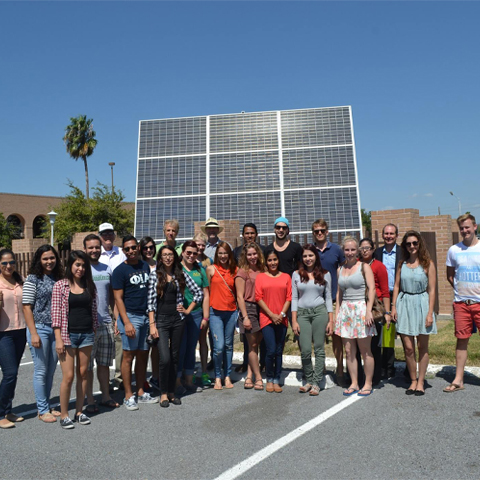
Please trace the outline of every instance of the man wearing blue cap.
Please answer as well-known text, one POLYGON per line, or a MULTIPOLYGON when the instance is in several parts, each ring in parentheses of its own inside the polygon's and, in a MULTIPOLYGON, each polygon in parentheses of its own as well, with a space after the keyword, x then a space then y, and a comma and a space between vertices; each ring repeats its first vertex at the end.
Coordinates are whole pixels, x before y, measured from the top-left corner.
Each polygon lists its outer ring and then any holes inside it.
POLYGON ((266 247, 265 255, 266 257, 268 252, 273 250, 277 253, 279 260, 279 270, 292 276, 293 272, 298 269, 298 264, 302 257, 302 248, 300 244, 292 241, 288 238, 289 232, 289 222, 287 218, 283 217, 280 217, 275 220, 274 226, 275 238, 272 244, 271 244, 266 247))

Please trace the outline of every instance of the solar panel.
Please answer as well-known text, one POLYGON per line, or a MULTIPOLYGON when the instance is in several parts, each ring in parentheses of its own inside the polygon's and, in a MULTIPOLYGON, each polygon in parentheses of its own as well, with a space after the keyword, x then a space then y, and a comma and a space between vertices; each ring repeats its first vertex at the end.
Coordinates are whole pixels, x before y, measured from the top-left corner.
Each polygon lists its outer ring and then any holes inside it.
POLYGON ((254 222, 262 235, 272 234, 274 219, 281 215, 287 216, 291 224, 291 233, 309 232, 312 221, 321 216, 327 220, 332 232, 353 232, 361 229, 360 211, 351 107, 347 106, 283 111, 260 112, 140 121, 138 158, 135 232, 137 236, 149 235, 158 240, 163 237, 163 221, 169 218, 177 218, 182 226, 178 238, 190 238, 194 232, 194 223, 212 216, 220 220, 237 219, 239 223, 254 222))

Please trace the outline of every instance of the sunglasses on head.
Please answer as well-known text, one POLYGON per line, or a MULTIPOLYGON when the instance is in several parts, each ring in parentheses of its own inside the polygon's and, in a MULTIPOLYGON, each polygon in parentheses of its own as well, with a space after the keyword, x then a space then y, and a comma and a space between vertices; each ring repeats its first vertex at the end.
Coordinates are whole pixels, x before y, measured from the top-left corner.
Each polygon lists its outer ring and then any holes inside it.
POLYGON ((122 249, 126 252, 132 251, 136 251, 138 246, 137 245, 133 245, 135 246, 125 247, 122 249))
POLYGON ((0 262, 0 263, 2 266, 6 266, 10 265, 12 266, 16 265, 16 261, 14 260, 10 261, 6 261, 0 262))
POLYGON ((412 242, 406 242, 406 246, 408 247, 412 246, 416 247, 420 244, 419 243, 418 241, 414 241, 412 242))
POLYGON ((314 232, 315 234, 319 234, 320 233, 325 234, 327 230, 325 229, 315 229, 314 232))

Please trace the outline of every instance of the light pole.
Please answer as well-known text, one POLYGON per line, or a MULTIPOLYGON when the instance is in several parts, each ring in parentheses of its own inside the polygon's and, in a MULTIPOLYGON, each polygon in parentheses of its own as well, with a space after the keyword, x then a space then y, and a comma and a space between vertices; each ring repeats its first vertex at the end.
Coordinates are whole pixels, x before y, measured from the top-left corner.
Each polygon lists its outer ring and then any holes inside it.
POLYGON ((57 213, 52 210, 52 211, 48 213, 49 218, 51 227, 51 234, 50 245, 53 246, 54 246, 54 226, 57 214, 57 213))
POLYGON ((112 195, 113 197, 114 189, 114 182, 113 167, 115 166, 115 162, 109 162, 109 166, 111 166, 111 182, 112 186, 111 187, 112 195))
POLYGON ((458 210, 459 216, 462 215, 461 201, 460 200, 452 191, 448 192, 457 199, 458 203, 458 210))

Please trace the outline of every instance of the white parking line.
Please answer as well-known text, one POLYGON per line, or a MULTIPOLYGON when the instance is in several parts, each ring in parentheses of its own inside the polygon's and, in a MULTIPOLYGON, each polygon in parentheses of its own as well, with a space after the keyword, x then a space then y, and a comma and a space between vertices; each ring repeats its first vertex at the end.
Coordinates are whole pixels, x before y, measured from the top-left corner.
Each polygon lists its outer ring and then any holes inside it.
POLYGON ((356 395, 348 398, 309 421, 261 450, 255 454, 226 471, 214 480, 232 480, 237 478, 267 458, 274 453, 314 428, 333 416, 362 398, 356 395))
POLYGON ((22 363, 19 365, 21 366, 33 364, 33 361, 28 362, 22 363))

